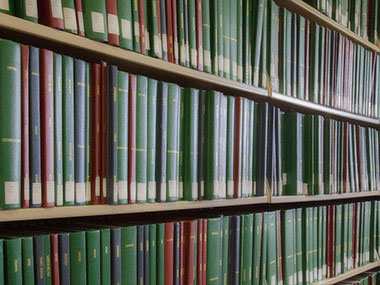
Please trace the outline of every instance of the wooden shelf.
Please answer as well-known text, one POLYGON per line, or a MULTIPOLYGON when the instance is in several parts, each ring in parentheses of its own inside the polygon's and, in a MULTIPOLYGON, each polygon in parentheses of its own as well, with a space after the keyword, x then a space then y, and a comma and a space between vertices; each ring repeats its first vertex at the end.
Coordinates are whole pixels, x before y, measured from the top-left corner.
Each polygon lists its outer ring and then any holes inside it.
POLYGON ((316 22, 320 25, 339 32, 347 37, 354 42, 359 44, 367 49, 375 52, 380 53, 380 48, 374 44, 358 35, 342 25, 338 23, 334 20, 328 17, 313 7, 301 0, 275 0, 279 6, 283 7, 287 9, 312 21, 316 22))
POLYGON ((380 266, 380 262, 373 262, 358 268, 351 270, 336 277, 323 280, 316 283, 314 284, 335 284, 341 281, 343 281, 360 274, 380 266))
MULTIPOLYGON (((227 79, 207 73, 188 68, 161 60, 92 40, 72 34, 1 13, 0 16, 0 37, 17 41, 23 43, 49 49, 59 53, 83 59, 89 62, 98 62, 102 60, 114 65, 117 65, 119 69, 133 73, 140 74, 159 80, 176 83, 182 86, 208 90, 216 90, 228 95, 242 96, 259 101, 266 101, 278 106, 287 107, 306 113, 313 113, 322 114, 329 117, 358 123, 364 125, 376 127, 380 126, 380 120, 359 115, 324 106, 277 93, 272 93, 270 97, 267 90, 227 79)), ((303 3, 302 1, 288 1, 290 2, 303 3)))

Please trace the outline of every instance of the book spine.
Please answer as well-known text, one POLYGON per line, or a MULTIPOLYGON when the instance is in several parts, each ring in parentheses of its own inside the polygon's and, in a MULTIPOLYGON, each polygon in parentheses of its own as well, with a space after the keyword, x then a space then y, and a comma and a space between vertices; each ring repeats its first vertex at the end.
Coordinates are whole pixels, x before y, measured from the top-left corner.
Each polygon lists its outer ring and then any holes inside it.
POLYGON ((101 237, 100 241, 101 249, 101 284, 111 284, 111 251, 110 253, 111 245, 111 234, 110 229, 106 228, 100 230, 101 232, 101 237))
POLYGON ((129 107, 128 130, 128 190, 128 203, 136 203, 136 105, 137 97, 136 90, 137 79, 135 75, 130 74, 129 91, 129 104, 128 109, 129 107))
MULTIPOLYGON (((257 248, 261 249, 257 252, 258 253, 253 255, 252 264, 252 284, 257 285, 255 284, 259 284, 260 280, 261 268, 261 262, 260 262, 262 247, 261 248, 262 242, 262 221, 263 213, 255 213, 254 216, 253 240, 253 248, 255 252, 257 248)), ((230 229, 232 225, 230 222, 230 229)))
POLYGON ((43 161, 41 172, 42 188, 42 195, 43 199, 42 203, 44 207, 54 207, 55 193, 54 168, 54 104, 53 81, 53 52, 41 48, 40 53, 40 66, 41 70, 40 81, 41 123, 41 161, 43 161))
POLYGON ((140 44, 140 53, 145 55, 146 53, 146 45, 145 26, 145 21, 144 12, 145 14, 144 7, 144 0, 138 0, 138 8, 139 26, 140 44))
POLYGON ((59 275, 60 279, 58 280, 64 284, 66 284, 70 282, 70 253, 69 234, 67 233, 61 233, 59 234, 58 235, 58 245, 59 271, 59 275))
POLYGON ((75 59, 74 62, 74 119, 75 127, 74 134, 75 172, 75 205, 84 205, 86 201, 86 187, 85 164, 86 159, 85 146, 85 113, 86 115, 85 106, 86 94, 85 83, 85 73, 86 63, 81 60, 75 59))
POLYGON ((231 96, 228 96, 227 122, 227 140, 226 144, 227 150, 227 162, 226 166, 227 166, 226 172, 227 192, 227 198, 233 198, 234 194, 234 145, 235 123, 235 97, 231 96))
POLYGON ((33 22, 38 23, 38 16, 37 1, 30 1, 20 0, 18 1, 14 1, 14 13, 12 13, 12 2, 10 2, 10 6, 8 2, 8 7, 4 7, 10 9, 0 9, 2 13, 10 14, 12 15, 13 14, 20 18, 33 22))
POLYGON ((121 278, 122 284, 137 284, 137 226, 129 226, 121 228, 121 265, 123 270, 121 272, 121 278))
POLYGON ((189 67, 189 60, 187 57, 188 52, 189 54, 188 45, 188 18, 187 11, 188 7, 187 3, 184 2, 186 1, 179 1, 178 6, 178 11, 177 13, 179 18, 178 21, 178 31, 179 53, 179 64, 183 66, 189 67))
POLYGON ((75 5, 74 0, 61 0, 62 4, 63 19, 64 25, 64 30, 71 33, 76 34, 78 33, 78 26, 76 14, 75 5))
POLYGON ((86 232, 86 249, 87 255, 86 253, 87 258, 86 263, 87 261, 87 280, 89 284, 97 283, 98 281, 100 284, 101 279, 100 256, 100 231, 98 230, 89 230, 87 231, 86 232))
POLYGON ((140 31, 139 14, 138 1, 132 1, 132 9, 133 29, 133 50, 136 52, 140 53, 140 31))
POLYGON ((86 191, 85 189, 86 195, 86 205, 91 204, 91 181, 90 170, 91 172, 90 164, 91 158, 90 154, 91 150, 90 146, 91 132, 90 116, 91 116, 90 110, 91 108, 90 103, 91 97, 90 99, 91 93, 91 68, 90 63, 86 63, 85 72, 85 171, 86 191))
MULTIPOLYGON (((24 283, 30 281, 30 282, 34 282, 34 261, 33 242, 33 238, 31 237, 23 237, 22 240, 22 267, 23 281, 24 283)), ((54 283, 52 284, 56 284, 58 283, 54 283)))
POLYGON ((21 179, 21 208, 30 208, 30 185, 29 154, 30 156, 29 149, 29 46, 21 45, 21 101, 21 106, 22 134, 21 143, 22 141, 21 179))
POLYGON ((87 266, 86 255, 86 237, 84 231, 74 232, 70 233, 70 284, 76 285, 77 284, 86 284, 87 280, 86 270, 87 266))
POLYGON ((50 236, 51 235, 44 235, 44 257, 46 269, 45 274, 45 284, 51 284, 52 281, 51 276, 52 278, 51 257, 50 236))
POLYGON ((208 221, 207 219, 203 219, 203 230, 202 249, 202 265, 203 269, 202 274, 202 284, 207 284, 207 263, 208 249, 207 244, 208 246, 208 221))
POLYGON ((120 47, 129 50, 133 50, 133 25, 134 25, 132 17, 133 11, 132 2, 133 1, 130 0, 126 1, 117 1, 117 10, 119 22, 120 33, 119 37, 119 41, 120 47))
POLYGON ((243 103, 243 98, 239 97, 235 97, 235 103, 234 138, 234 158, 233 171, 234 187, 233 198, 237 198, 241 197, 241 191, 242 169, 241 165, 242 153, 241 154, 242 148, 242 135, 243 103))
POLYGON ((108 37, 108 42, 110 45, 119 46, 119 29, 118 12, 117 1, 115 0, 106 0, 106 11, 107 17, 108 37))
POLYGON ((77 20, 78 28, 78 35, 84 37, 85 35, 84 23, 83 16, 82 0, 74 0, 75 4, 76 20, 77 20))
POLYGON ((150 284, 157 284, 157 232, 157 225, 155 224, 151 224, 146 227, 149 227, 149 232, 148 230, 149 236, 149 242, 146 247, 148 255, 149 261, 149 278, 150 284))
POLYGON ((112 65, 107 67, 107 193, 107 203, 110 205, 118 203, 118 193, 117 168, 118 164, 117 149, 118 125, 118 98, 117 94, 118 90, 118 74, 117 67, 112 65))
MULTIPOLYGON (((230 67, 225 67, 230 69, 230 79, 237 81, 237 37, 238 39, 237 30, 237 10, 238 2, 236 1, 232 2, 231 0, 229 10, 230 8, 230 20, 229 18, 230 26, 229 30, 230 34, 230 39, 229 43, 230 45, 229 49, 230 53, 230 67)), ((228 47, 225 48, 228 50, 228 47)))
POLYGON ((165 224, 163 223, 158 223, 157 226, 156 246, 157 248, 157 266, 156 270, 157 274, 157 282, 156 284, 160 285, 164 285, 165 275, 164 271, 165 267, 165 263, 164 259, 165 255, 165 250, 164 245, 165 247, 165 224))
POLYGON ((82 0, 82 4, 84 19, 84 26, 85 36, 90 39, 99 41, 103 42, 107 42, 108 40, 107 20, 106 15, 106 0, 82 0))
POLYGON ((194 284, 195 278, 195 265, 194 261, 196 257, 196 249, 197 251, 196 242, 196 221, 185 221, 184 224, 184 257, 185 261, 184 262, 184 284, 194 284))
POLYGON ((108 84, 107 71, 107 63, 103 61, 100 64, 100 83, 101 81, 100 90, 100 121, 100 136, 101 144, 100 148, 101 154, 100 153, 101 159, 100 157, 101 165, 100 171, 101 187, 101 195, 100 200, 101 204, 106 204, 107 200, 107 151, 108 153, 107 146, 107 105, 108 101, 107 99, 108 89, 107 82, 108 84))
POLYGON ((160 4, 159 6, 160 8, 160 24, 161 32, 162 52, 162 58, 164 61, 168 61, 168 47, 167 28, 166 9, 166 0, 159 0, 160 4))
POLYGON ((44 255, 44 237, 43 235, 33 236, 34 259, 37 261, 34 264, 35 279, 35 283, 38 284, 45 284, 46 270, 46 265, 44 255))
POLYGON ((197 251, 197 259, 196 276, 197 276, 196 280, 196 284, 203 284, 203 279, 202 281, 203 275, 203 235, 204 237, 203 230, 203 219, 198 219, 197 222, 198 222, 197 229, 198 234, 197 239, 197 246, 198 244, 197 251))
POLYGON ((181 223, 183 222, 174 222, 174 249, 173 266, 174 266, 173 270, 174 274, 173 280, 173 284, 180 284, 180 259, 181 261, 180 247, 181 241, 180 243, 181 231, 181 223))
POLYGON ((204 67, 203 43, 203 29, 202 24, 203 26, 202 13, 202 1, 200 0, 196 0, 195 7, 196 27, 196 37, 197 57, 198 55, 197 62, 198 63, 197 68, 198 70, 203 71, 204 67))
POLYGON ((241 232, 240 229, 241 216, 229 216, 230 222, 229 245, 229 254, 230 256, 229 261, 228 284, 239 284, 240 261, 240 236, 241 232))
POLYGON ((197 38, 196 21, 196 1, 189 1, 188 8, 188 21, 189 41, 190 62, 191 69, 192 68, 197 69, 199 65, 198 62, 197 38))
POLYGON ((173 34, 173 49, 174 47, 173 55, 173 59, 174 59, 173 63, 178 64, 179 58, 178 38, 178 34, 177 15, 177 2, 176 0, 172 0, 172 16, 173 34))
POLYGON ((204 71, 210 73, 212 72, 211 49, 211 29, 210 8, 210 1, 202 1, 202 37, 203 49, 204 71))
POLYGON ((266 160, 268 148, 266 143, 268 138, 268 105, 265 103, 259 103, 258 108, 258 122, 259 130, 257 138, 257 152, 258 156, 257 158, 256 175, 257 179, 256 186, 256 196, 265 196, 268 189, 268 183, 266 169, 267 171, 267 160, 266 160))
POLYGON ((219 156, 218 160, 219 164, 219 170, 218 168, 219 174, 219 197, 225 199, 227 196, 227 183, 226 185, 227 177, 227 146, 226 148, 227 140, 227 127, 228 129, 227 121, 228 97, 222 94, 221 94, 220 98, 219 129, 219 135, 218 139, 219 149, 219 156))
POLYGON ((64 24, 63 15, 62 2, 60 1, 42 1, 38 0, 37 2, 38 6, 38 20, 40 24, 46 25, 51 27, 54 28, 62 30, 64 29, 64 24))
POLYGON ((117 228, 112 228, 111 231, 111 278, 112 284, 121 284, 121 248, 121 230, 118 226, 117 228))
POLYGON ((218 40, 218 26, 219 22, 218 16, 219 18, 218 11, 218 4, 222 4, 222 2, 220 3, 216 0, 211 0, 209 1, 210 25, 210 48, 211 58, 212 70, 212 74, 217 75, 218 75, 219 70, 218 63, 219 65, 218 54, 218 47, 219 49, 218 40))
POLYGON ((164 276, 165 284, 174 284, 174 270, 173 272, 174 266, 174 259, 173 261, 174 253, 174 223, 172 222, 168 222, 166 223, 165 224, 165 235, 164 233, 165 244, 164 248, 165 252, 165 271, 164 276))

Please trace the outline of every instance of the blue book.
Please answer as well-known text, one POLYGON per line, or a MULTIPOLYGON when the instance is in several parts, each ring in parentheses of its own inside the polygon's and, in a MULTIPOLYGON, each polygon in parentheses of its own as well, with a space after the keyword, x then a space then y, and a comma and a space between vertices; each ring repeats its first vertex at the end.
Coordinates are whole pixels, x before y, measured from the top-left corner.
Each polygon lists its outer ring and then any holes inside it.
POLYGON ((121 250, 120 252, 121 244, 121 228, 117 227, 113 228, 111 228, 111 280, 112 284, 121 284, 121 250))
POLYGON ((85 79, 85 170, 86 192, 86 204, 90 204, 91 200, 91 194, 90 173, 90 91, 91 85, 90 87, 91 82, 90 75, 91 77, 90 68, 90 64, 86 62, 85 79))
POLYGON ((160 1, 160 5, 161 9, 160 8, 161 15, 160 13, 161 19, 161 32, 162 50, 162 59, 166 61, 168 61, 168 54, 167 37, 166 18, 166 1, 160 1))

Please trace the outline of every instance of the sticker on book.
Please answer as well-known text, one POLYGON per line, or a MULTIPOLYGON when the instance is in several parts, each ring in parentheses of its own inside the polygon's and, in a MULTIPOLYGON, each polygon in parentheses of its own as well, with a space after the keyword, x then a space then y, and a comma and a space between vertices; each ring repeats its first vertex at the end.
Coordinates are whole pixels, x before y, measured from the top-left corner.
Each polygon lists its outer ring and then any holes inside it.
POLYGON ((76 20, 75 9, 71 8, 64 7, 63 9, 64 19, 64 26, 66 30, 71 30, 76 32, 77 30, 77 24, 76 20))
POLYGON ((198 183, 196 182, 192 182, 192 190, 191 188, 192 192, 191 191, 192 195, 191 198, 194 200, 198 199, 198 183))
POLYGON ((56 202, 57 206, 62 206, 63 204, 63 186, 64 185, 60 184, 56 186, 56 202))
POLYGON ((192 65, 197 66, 197 50, 195 49, 191 49, 191 61, 192 65))
POLYGON ((9 1, 11 0, 0 0, 0 9, 4 10, 9 11, 9 1))
POLYGON ((230 59, 228 58, 224 58, 224 65, 223 63, 224 73, 225 73, 229 74, 230 72, 230 59))
POLYGON ((202 199, 204 196, 204 181, 201 181, 200 184, 200 193, 202 199))
POLYGON ((19 204, 20 202, 20 197, 19 192, 20 187, 19 182, 15 181, 4 182, 5 194, 4 192, 5 198, 5 203, 6 205, 10 205, 19 204))
POLYGON ((88 181, 86 184, 86 202, 90 202, 91 200, 91 182, 88 181))
POLYGON ((55 199, 55 182, 53 181, 47 181, 46 184, 46 193, 47 203, 54 203, 55 199))
MULTIPOLYGON (((37 0, 25 0, 25 12, 26 16, 34 18, 38 18, 37 0)), ((8 0, 6 1, 8 4, 8 0)), ((0 8, 2 9, 1 6, 0 8)), ((1 0, 0 2, 2 2, 1 0)))
POLYGON ((92 11, 91 13, 92 31, 96 33, 105 33, 104 20, 104 15, 101 13, 92 11))
POLYGON ((118 181, 118 188, 119 194, 118 192, 119 198, 119 200, 126 200, 128 197, 128 181, 118 181))
POLYGON ((183 44, 181 44, 180 47, 180 63, 183 65, 185 65, 186 59, 185 45, 183 44))
POLYGON ((142 202, 142 201, 146 201, 146 183, 137 183, 137 201, 142 202))
POLYGON ((63 19, 62 8, 62 4, 61 0, 51 0, 51 10, 53 18, 63 19))
POLYGON ((131 202, 135 202, 136 200, 136 182, 131 182, 130 185, 130 192, 129 190, 130 200, 131 202))
POLYGON ((134 22, 134 36, 138 38, 140 37, 139 22, 134 22))
POLYGON ((65 182, 65 202, 74 202, 74 196, 75 186, 74 182, 70 181, 66 181, 68 182, 65 182))
POLYGON ((146 29, 145 32, 145 42, 146 50, 150 50, 150 38, 149 33, 146 29))
POLYGON ((234 181, 228 181, 227 184, 227 195, 230 197, 232 197, 234 192, 234 181))
POLYGON ((162 51, 166 53, 167 53, 168 49, 167 40, 167 36, 166 34, 162 34, 162 51))
POLYGON ((172 180, 168 181, 169 198, 177 198, 177 181, 175 180, 172 180))
POLYGON ((204 48, 200 47, 198 49, 198 67, 202 69, 203 69, 203 49, 204 48))
POLYGON ((207 68, 211 69, 211 56, 210 51, 206 50, 205 49, 203 54, 204 56, 203 60, 204 58, 204 66, 209 67, 207 68))
POLYGON ((24 180, 24 187, 23 191, 24 195, 24 200, 29 201, 30 199, 30 181, 29 177, 25 177, 24 180))
POLYGON ((85 203, 85 190, 86 184, 84 183, 76 183, 75 186, 76 199, 76 203, 85 203))
POLYGON ((78 20, 78 25, 79 31, 84 33, 84 25, 83 16, 83 12, 77 12, 78 20))
POLYGON ((117 204, 118 200, 118 183, 116 182, 114 182, 113 187, 113 203, 117 204))
POLYGON ((219 182, 219 187, 220 189, 219 194, 219 198, 224 199, 226 198, 226 183, 224 182, 219 182))
POLYGON ((220 72, 224 72, 224 66, 223 68, 224 61, 224 57, 222 55, 218 55, 218 68, 220 72))
POLYGON ((156 56, 160 57, 162 56, 161 47, 161 41, 160 41, 158 36, 156 35, 155 34, 153 38, 154 46, 154 51, 155 55, 158 55, 156 56))
POLYGON ((174 44, 174 53, 175 59, 178 59, 179 48, 178 41, 175 41, 174 44))
POLYGON ((118 19, 117 15, 116 15, 109 13, 107 14, 108 24, 108 30, 109 34, 119 35, 119 28, 118 19))
POLYGON ((41 204, 41 198, 42 200, 41 193, 41 183, 37 183, 39 182, 35 183, 32 183, 32 204, 41 204))
POLYGON ((243 79, 243 68, 240 64, 237 69, 237 77, 239 81, 242 81, 243 79))
POLYGON ((186 62, 189 63, 190 61, 190 56, 189 45, 187 44, 185 44, 185 50, 186 58, 186 62))
POLYGON ((100 196, 100 178, 98 175, 95 179, 95 196, 100 196))
POLYGON ((102 183, 103 181, 102 190, 102 195, 105 199, 107 196, 107 179, 105 178, 103 178, 102 183))
POLYGON ((183 196, 183 183, 181 180, 179 183, 179 198, 181 198, 182 200, 183 196))
POLYGON ((160 192, 160 201, 162 202, 166 201, 166 183, 161 183, 160 192))
POLYGON ((149 181, 148 184, 148 199, 151 200, 155 200, 156 196, 156 183, 152 181, 149 181))

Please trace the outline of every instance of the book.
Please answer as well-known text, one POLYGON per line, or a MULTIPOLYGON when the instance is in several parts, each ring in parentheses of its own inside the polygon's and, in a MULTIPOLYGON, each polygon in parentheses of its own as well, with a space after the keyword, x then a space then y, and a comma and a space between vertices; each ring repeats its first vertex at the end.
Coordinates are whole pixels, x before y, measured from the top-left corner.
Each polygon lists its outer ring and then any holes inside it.
POLYGON ((100 171, 101 190, 100 201, 101 204, 107 204, 107 174, 108 166, 107 164, 108 160, 107 153, 108 155, 107 142, 108 137, 107 130, 107 116, 108 104, 108 80, 107 63, 101 60, 100 65, 100 125, 100 166, 101 164, 100 171))
POLYGON ((64 30, 64 22, 62 5, 62 1, 45 1, 37 0, 38 18, 38 22, 41 24, 49 26, 53 28, 64 30))
POLYGON ((132 2, 133 1, 130 0, 126 1, 117 1, 117 11, 119 23, 120 32, 119 35, 119 41, 120 47, 125 49, 132 50, 133 50, 133 25, 134 25, 132 17, 132 2))
MULTIPOLYGON (((38 11, 37 0, 28 1, 24 0, 17 0, 19 1, 14 1, 14 13, 17 17, 22 18, 29 21, 37 23, 38 21, 38 11)), ((1 9, 2 12, 12 14, 11 5, 10 7, 8 2, 7 0, 5 5, 8 5, 9 10, 5 8, 8 8, 6 7, 1 9)))
POLYGON ((148 78, 147 102, 147 138, 147 202, 156 202, 156 164, 157 132, 157 101, 158 83, 156 80, 148 78))
POLYGON ((119 29, 119 25, 118 10, 117 1, 111 0, 106 0, 106 6, 107 22, 108 38, 108 42, 110 45, 119 46, 119 36, 120 34, 119 29))
POLYGON ((221 219, 217 217, 218 218, 208 218, 207 221, 207 273, 206 271, 207 284, 219 284, 221 279, 220 273, 219 262, 220 258, 221 232, 221 219))
POLYGON ((90 1, 92 0, 82 0, 83 15, 84 21, 84 26, 85 36, 90 39, 99 41, 104 42, 108 42, 107 14, 106 16, 106 1, 104 0, 90 1))
POLYGON ((73 0, 75 1, 75 5, 76 17, 78 28, 78 35, 83 36, 85 36, 84 24, 83 15, 82 0, 73 0))
POLYGON ((135 75, 130 74, 129 91, 129 102, 128 106, 129 110, 128 127, 129 132, 128 141, 128 203, 136 203, 136 113, 137 91, 136 87, 137 83, 137 80, 135 75))
POLYGON ((78 24, 77 20, 76 9, 74 0, 61 0, 62 4, 61 3, 62 7, 64 26, 64 30, 71 33, 76 34, 78 33, 78 24))

